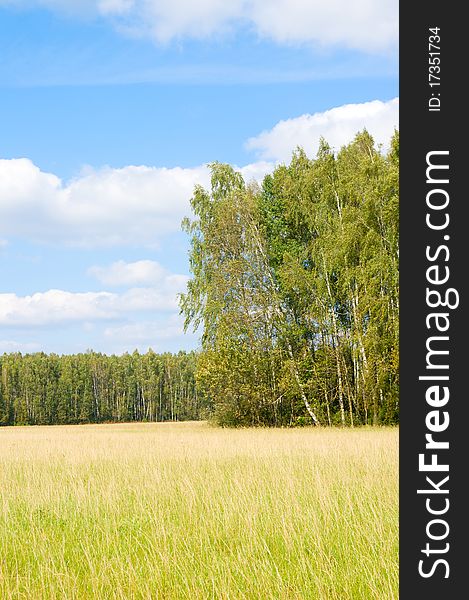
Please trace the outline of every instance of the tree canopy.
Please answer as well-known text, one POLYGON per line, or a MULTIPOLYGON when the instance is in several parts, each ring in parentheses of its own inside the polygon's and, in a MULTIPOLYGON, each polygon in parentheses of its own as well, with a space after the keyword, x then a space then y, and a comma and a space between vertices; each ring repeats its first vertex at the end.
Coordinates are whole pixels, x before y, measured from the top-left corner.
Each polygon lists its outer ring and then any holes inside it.
POLYGON ((365 130, 335 155, 324 139, 314 160, 308 158, 301 148, 295 152, 289 165, 279 165, 260 185, 246 182, 229 164, 211 163, 211 190, 196 187, 191 203, 194 218, 182 222, 191 240, 190 265, 193 276, 180 302, 186 325, 202 328, 202 350, 196 365, 197 384, 212 401, 215 420, 223 425, 352 424, 396 423, 398 419, 398 287, 399 139, 396 131, 387 154, 381 153, 365 130))

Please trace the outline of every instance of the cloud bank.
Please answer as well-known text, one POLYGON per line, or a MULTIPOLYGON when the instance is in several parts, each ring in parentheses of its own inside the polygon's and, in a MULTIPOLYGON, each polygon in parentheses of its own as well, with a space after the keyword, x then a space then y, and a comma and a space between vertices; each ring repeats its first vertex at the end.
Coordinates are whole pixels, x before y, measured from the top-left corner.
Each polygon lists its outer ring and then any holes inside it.
POLYGON ((178 311, 178 294, 185 291, 188 277, 184 275, 170 273, 155 261, 143 260, 130 263, 118 261, 107 267, 93 266, 87 272, 106 285, 128 288, 120 293, 104 291, 74 293, 62 290, 54 289, 25 296, 19 296, 13 293, 0 293, 0 325, 6 327, 41 327, 46 325, 80 321, 89 322, 113 319, 121 319, 130 314, 152 312, 156 313, 178 311), (139 284, 141 287, 128 287, 139 284))
POLYGON ((75 293, 54 289, 25 296, 19 296, 13 293, 6 293, 0 294, 0 325, 6 327, 33 327, 77 321, 89 321, 117 319, 126 314, 145 311, 154 312, 173 311, 178 309, 177 294, 163 290, 149 288, 132 288, 121 294, 111 293, 107 291, 75 293))
POLYGON ((0 6, 44 7, 70 14, 94 15, 111 21, 118 30, 131 35, 148 37, 163 45, 173 40, 217 38, 227 34, 232 35, 240 30, 252 31, 259 37, 268 39, 280 44, 312 44, 325 47, 338 46, 369 52, 381 52, 396 48, 398 39, 398 0, 381 0, 377 3, 366 0, 356 0, 352 2, 345 0, 263 0, 163 0, 0 0, 0 6))
MULTIPOLYGON (((97 247, 125 245, 156 246, 164 236, 179 231, 182 218, 190 214, 190 199, 197 184, 210 188, 210 175, 207 166, 191 168, 160 168, 145 166, 129 166, 119 169, 105 168, 97 170, 89 169, 86 173, 66 184, 54 174, 43 172, 27 158, 0 160, 0 236, 6 239, 10 236, 24 237, 34 242, 63 244, 70 246, 97 247)), ((264 161, 239 169, 247 180, 260 179, 274 166, 264 161)), ((2 247, 7 242, 2 239, 2 247)))
POLYGON ((107 168, 92 170, 66 184, 53 174, 43 172, 27 158, 0 161, 0 236, 17 235, 38 242, 58 242, 70 245, 85 246, 104 246, 132 244, 155 244, 162 236, 179 230, 181 220, 190 210, 189 203, 195 184, 209 185, 209 176, 205 166, 192 169, 175 168, 171 169, 140 166, 129 166, 119 169, 107 168))

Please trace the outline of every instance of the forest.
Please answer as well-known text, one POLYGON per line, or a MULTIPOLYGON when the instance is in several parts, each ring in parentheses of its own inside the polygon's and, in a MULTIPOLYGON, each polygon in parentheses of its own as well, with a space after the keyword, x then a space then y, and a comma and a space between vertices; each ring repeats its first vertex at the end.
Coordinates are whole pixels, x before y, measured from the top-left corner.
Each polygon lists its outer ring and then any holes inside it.
POLYGON ((191 202, 193 217, 184 219, 182 224, 190 239, 190 267, 192 275, 186 292, 179 299, 187 330, 190 326, 202 333, 199 351, 158 354, 152 352, 108 356, 93 352, 69 356, 13 353, 0 356, 0 425, 209 419, 222 426, 267 426, 397 424, 399 419, 399 261, 398 238, 399 216, 399 137, 396 131, 385 154, 365 130, 336 154, 322 139, 316 158, 310 159, 301 148, 294 153, 289 165, 280 165, 259 184, 247 181, 228 164, 211 163, 211 188, 196 187, 191 202))
POLYGON ((135 353, 109 356, 93 352, 74 355, 62 355, 39 353, 23 355, 17 353, 0 355, 0 424, 7 425, 19 424, 28 425, 95 423, 141 421, 160 421, 197 420, 205 416, 204 410, 205 402, 195 387, 195 352, 186 352, 158 354, 150 350, 145 354, 135 353))

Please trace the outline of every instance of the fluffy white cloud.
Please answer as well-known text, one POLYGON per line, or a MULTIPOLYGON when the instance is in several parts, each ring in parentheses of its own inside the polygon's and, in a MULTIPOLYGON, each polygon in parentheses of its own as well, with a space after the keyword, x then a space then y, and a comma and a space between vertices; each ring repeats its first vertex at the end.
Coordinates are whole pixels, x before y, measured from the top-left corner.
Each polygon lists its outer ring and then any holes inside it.
POLYGON ((387 145, 399 121, 399 100, 396 98, 387 102, 376 100, 359 104, 349 104, 334 108, 321 113, 309 114, 279 122, 271 130, 263 132, 257 136, 249 139, 246 145, 249 150, 256 151, 262 158, 288 162, 297 145, 303 147, 309 156, 314 156, 318 149, 320 137, 324 137, 329 144, 336 150, 353 139, 357 132, 366 128, 373 137, 376 143, 387 145))
POLYGON ((159 289, 151 287, 132 288, 121 295, 116 295, 114 305, 116 309, 123 313, 130 313, 134 311, 153 311, 158 312, 178 309, 178 302, 177 293, 184 291, 185 287, 173 286, 169 286, 169 289, 159 289))
MULTIPOLYGON (((105 168, 98 170, 88 169, 79 177, 66 184, 55 175, 43 172, 27 158, 7 160, 0 158, 0 237, 14 236, 27 237, 30 241, 81 246, 144 245, 151 246, 156 244, 166 235, 180 231, 181 218, 191 215, 190 202, 196 183, 210 188, 210 173, 205 165, 192 168, 160 168, 144 166, 129 166, 119 169, 105 168)), ((270 163, 260 162, 239 169, 247 180, 262 178, 272 167, 270 163)), ((138 277, 134 271, 150 268, 148 264, 127 267, 127 276, 138 277)))
POLYGON ((107 267, 93 266, 88 270, 88 274, 94 277, 104 284, 111 286, 125 286, 142 284, 157 285, 166 289, 170 288, 174 288, 180 291, 184 288, 188 278, 183 275, 174 274, 170 273, 155 261, 149 260, 142 260, 134 262, 126 262, 121 260, 111 264, 107 267))
POLYGON ((238 169, 243 177, 246 183, 254 181, 261 183, 266 174, 271 173, 275 166, 272 162, 262 161, 252 163, 238 169))
MULTIPOLYGON (((12 327, 34 327, 52 324, 83 321, 87 322, 110 319, 121 319, 133 313, 151 311, 158 313, 165 311, 174 311, 178 309, 177 293, 185 289, 174 283, 163 289, 148 287, 138 287, 127 290, 121 294, 112 293, 103 291, 97 292, 74 293, 62 290, 50 290, 26 296, 19 296, 13 293, 6 293, 0 294, 0 325, 12 327)), ((180 276, 180 284, 184 276, 180 276)))
POLYGON ((171 169, 140 166, 129 166, 119 169, 104 168, 99 170, 90 169, 80 177, 66 184, 53 174, 43 172, 27 158, 0 161, 0 235, 7 237, 13 235, 25 236, 33 241, 46 242, 61 242, 73 245, 87 246, 125 244, 155 244, 163 235, 180 230, 180 220, 190 212, 189 202, 195 184, 209 185, 209 174, 204 166, 188 169, 176 167, 171 169))
POLYGON ((166 0, 133 0, 126 10, 122 10, 121 1, 111 0, 105 6, 101 5, 100 10, 101 14, 113 17, 121 17, 117 22, 121 29, 129 33, 153 38, 159 43, 166 43, 175 38, 186 38, 201 39, 215 35, 219 36, 232 28, 243 18, 248 19, 250 2, 243 0, 199 0, 195 2, 191 0, 177 0, 170 2, 166 0))
POLYGON ((372 2, 368 0, 356 0, 352 2, 345 0, 249 0, 139 0, 0 0, 0 5, 40 6, 63 11, 93 13, 113 20, 120 29, 134 34, 148 36, 160 43, 165 43, 175 38, 202 38, 222 34, 240 27, 248 27, 259 35, 273 40, 278 43, 296 44, 301 43, 312 43, 322 45, 339 45, 367 51, 381 51, 397 46, 398 28, 398 0, 383 0, 372 2))
POLYGON ((251 19, 259 34, 271 38, 279 43, 291 43, 311 42, 323 45, 343 45, 347 47, 368 51, 384 50, 396 45, 398 36, 398 0, 388 0, 373 1, 367 0, 355 0, 351 2, 346 0, 266 0, 252 0, 249 11, 251 19))
POLYGON ((47 324, 68 321, 109 318, 118 316, 112 305, 116 302, 114 295, 106 292, 99 292, 73 293, 61 290, 48 290, 50 291, 37 293, 27 296, 18 296, 12 293, 0 294, 0 325, 7 326, 41 326, 47 324))

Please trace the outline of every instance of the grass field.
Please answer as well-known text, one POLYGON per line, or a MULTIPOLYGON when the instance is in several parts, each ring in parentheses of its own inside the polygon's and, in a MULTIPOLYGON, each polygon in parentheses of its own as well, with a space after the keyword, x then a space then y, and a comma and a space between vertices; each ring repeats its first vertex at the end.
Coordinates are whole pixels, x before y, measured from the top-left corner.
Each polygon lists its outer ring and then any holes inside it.
POLYGON ((398 429, 316 430, 308 428, 291 430, 259 429, 227 430, 213 428, 203 423, 178 423, 0 428, 0 598, 36 600, 79 599, 174 599, 178 600, 287 599, 380 599, 398 599, 398 429))

